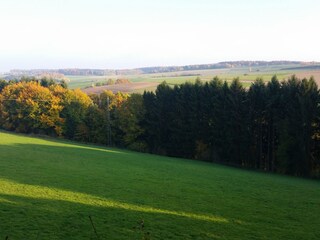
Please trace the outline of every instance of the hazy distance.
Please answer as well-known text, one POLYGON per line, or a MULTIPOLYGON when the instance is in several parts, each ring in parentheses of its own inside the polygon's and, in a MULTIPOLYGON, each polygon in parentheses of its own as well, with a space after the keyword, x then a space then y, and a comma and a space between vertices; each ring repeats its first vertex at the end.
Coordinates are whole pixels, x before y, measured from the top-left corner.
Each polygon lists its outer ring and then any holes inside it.
POLYGON ((320 61, 320 35, 318 28, 320 21, 320 1, 312 0, 287 0, 251 1, 223 0, 219 1, 209 0, 171 0, 151 1, 143 0, 131 1, 119 0, 115 1, 95 0, 58 0, 54 1, 44 0, 6 0, 0 2, 0 29, 1 33, 0 44, 0 72, 7 71, 11 69, 62 68, 76 67, 81 68, 131 68, 147 66, 170 65, 182 65, 204 63, 212 63, 221 61, 252 60, 283 60, 320 61))

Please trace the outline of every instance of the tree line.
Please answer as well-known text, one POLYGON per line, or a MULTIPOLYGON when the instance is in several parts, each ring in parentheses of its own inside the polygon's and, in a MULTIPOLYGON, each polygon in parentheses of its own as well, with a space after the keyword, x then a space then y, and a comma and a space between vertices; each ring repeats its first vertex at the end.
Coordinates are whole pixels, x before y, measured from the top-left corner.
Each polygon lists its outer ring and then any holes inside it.
POLYGON ((164 82, 157 87, 156 91, 130 95, 106 91, 98 95, 87 95, 79 90, 71 90, 54 83, 48 84, 32 81, 24 81, 11 84, 0 82, 0 125, 3 129, 27 133, 31 132, 63 137, 74 140, 123 147, 139 151, 177 157, 190 158, 271 172, 310 177, 320 177, 320 95, 318 87, 313 78, 301 80, 294 76, 285 81, 279 81, 275 75, 270 82, 264 83, 262 79, 258 79, 246 90, 237 78, 229 84, 216 77, 209 82, 186 83, 172 87, 164 82))

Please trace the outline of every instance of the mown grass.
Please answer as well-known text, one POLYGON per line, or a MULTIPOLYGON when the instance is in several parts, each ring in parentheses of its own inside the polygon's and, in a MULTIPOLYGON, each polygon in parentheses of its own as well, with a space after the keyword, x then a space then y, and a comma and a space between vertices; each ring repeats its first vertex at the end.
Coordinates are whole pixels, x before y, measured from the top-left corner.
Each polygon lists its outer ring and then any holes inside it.
POLYGON ((253 172, 206 163, 131 152, 117 149, 76 144, 71 142, 48 139, 42 139, 0 132, 0 239, 33 239, 99 239, 142 239, 143 233, 136 228, 139 221, 144 220, 144 232, 149 232, 152 239, 320 239, 320 183, 316 181, 276 175, 253 172), (91 225, 89 216, 91 216, 98 235, 97 237, 91 225))

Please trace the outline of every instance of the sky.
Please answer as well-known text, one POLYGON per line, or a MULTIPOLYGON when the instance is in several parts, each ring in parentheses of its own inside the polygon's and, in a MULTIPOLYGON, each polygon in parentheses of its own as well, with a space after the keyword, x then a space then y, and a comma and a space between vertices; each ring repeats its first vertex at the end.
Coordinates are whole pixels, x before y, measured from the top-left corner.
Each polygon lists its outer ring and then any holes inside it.
POLYGON ((186 65, 190 64, 213 63, 224 61, 251 60, 283 60, 320 61, 320 0, 314 0, 129 0, 0 0, 0 72, 16 69, 63 68, 90 68, 117 69, 151 66, 186 65))

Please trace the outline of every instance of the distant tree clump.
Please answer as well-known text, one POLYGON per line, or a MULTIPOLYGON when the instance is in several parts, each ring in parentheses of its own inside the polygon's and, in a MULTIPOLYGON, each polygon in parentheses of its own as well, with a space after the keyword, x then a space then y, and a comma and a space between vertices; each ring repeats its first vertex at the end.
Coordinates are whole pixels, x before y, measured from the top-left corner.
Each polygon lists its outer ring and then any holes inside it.
POLYGON ((121 79, 117 79, 115 82, 115 84, 126 84, 131 83, 129 79, 123 79, 125 78, 121 79))

